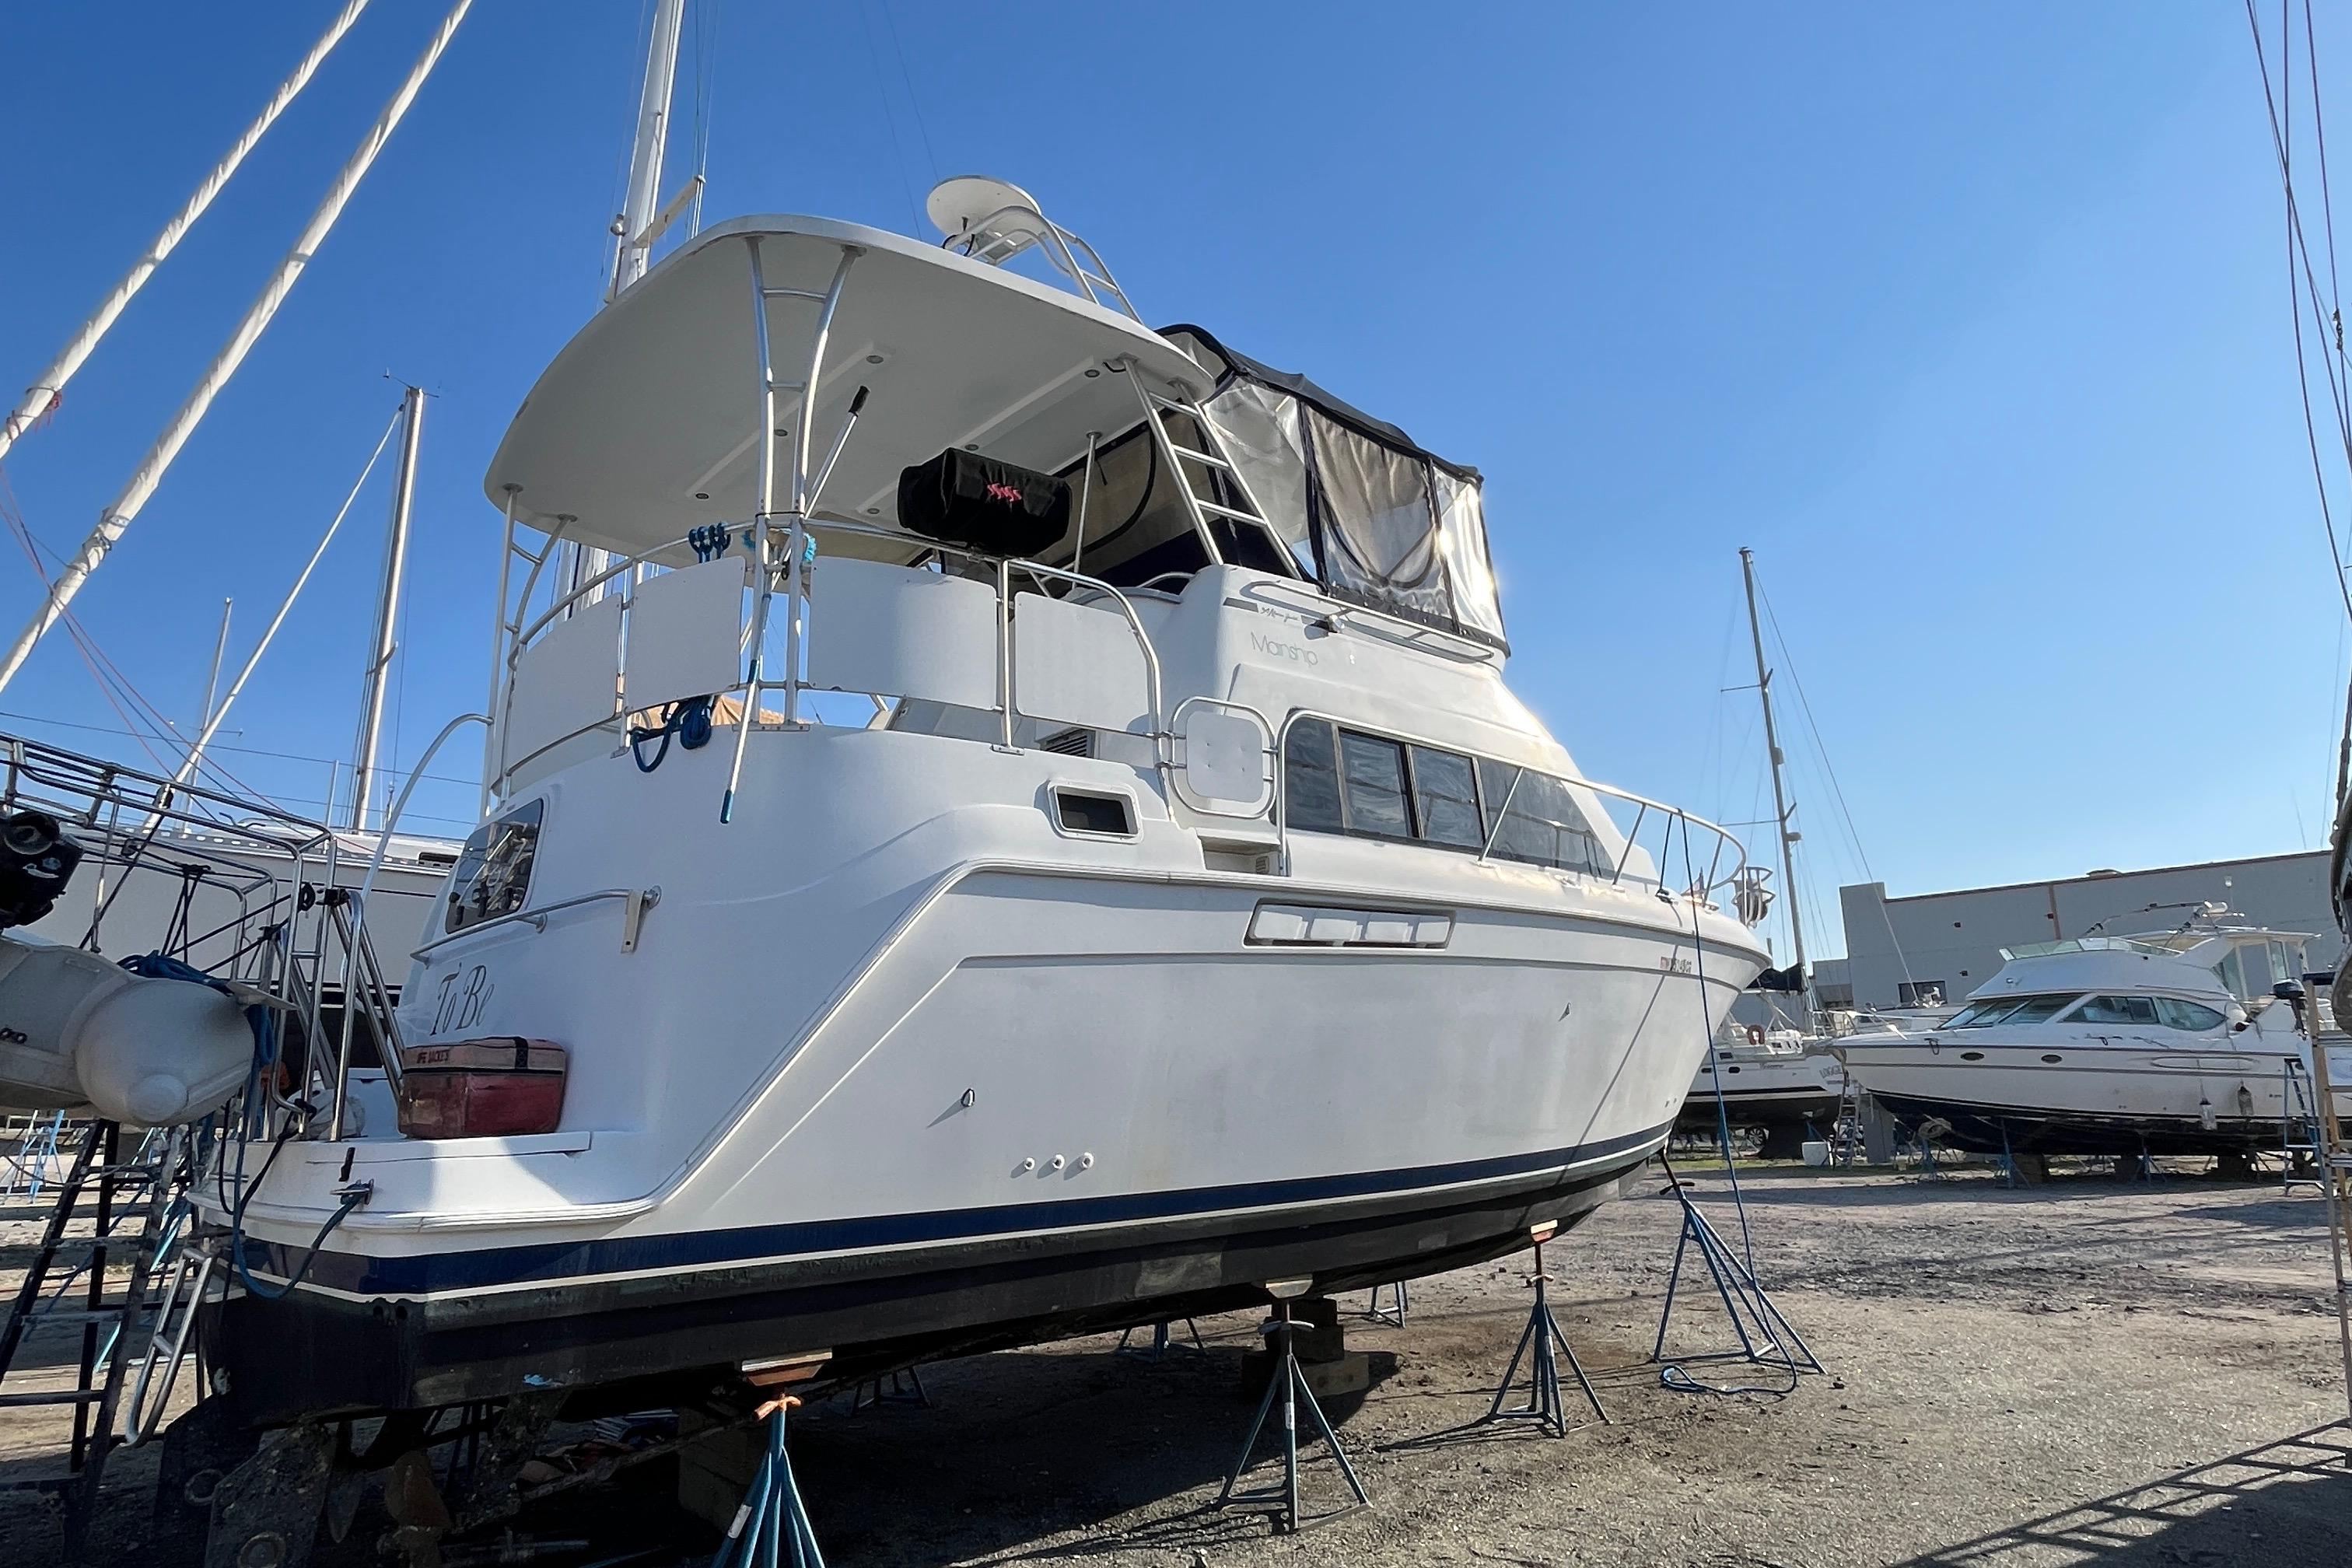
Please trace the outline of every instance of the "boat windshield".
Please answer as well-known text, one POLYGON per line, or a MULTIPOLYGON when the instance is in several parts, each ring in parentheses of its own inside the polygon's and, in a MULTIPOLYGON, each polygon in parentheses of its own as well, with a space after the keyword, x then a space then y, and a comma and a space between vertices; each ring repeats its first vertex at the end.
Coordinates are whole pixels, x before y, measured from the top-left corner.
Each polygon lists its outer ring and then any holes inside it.
POLYGON ((2080 997, 2079 992, 2003 996, 1969 1005, 1941 1027, 1962 1028, 2047 1022, 2080 997))
MULTIPOLYGON (((2000 950, 2005 961, 2056 954, 2097 952, 2115 952, 2161 954, 2183 951, 2176 937, 2130 937, 2088 936, 2023 944, 2000 950)), ((2200 937, 2184 945, 2206 939, 2200 937)))

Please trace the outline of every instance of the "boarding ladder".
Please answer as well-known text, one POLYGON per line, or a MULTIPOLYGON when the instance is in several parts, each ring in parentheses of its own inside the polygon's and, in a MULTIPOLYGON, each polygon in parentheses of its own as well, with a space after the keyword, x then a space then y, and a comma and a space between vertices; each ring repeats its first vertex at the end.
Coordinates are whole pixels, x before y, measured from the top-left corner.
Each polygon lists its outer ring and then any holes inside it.
POLYGON ((2347 1401, 2352 1404, 2352 1151, 2347 1148, 2333 1097, 2327 1051, 2316 1026, 2309 1029, 2320 1163, 2323 1178, 2321 1187, 2326 1215, 2347 1401))
POLYGON ((1171 396, 1150 389, 1130 360, 1128 374, 1162 460, 1174 478, 1191 519, 1205 544, 1215 539, 1209 520, 1215 518, 1273 533, 1270 523, 1237 468, 1222 451, 1215 428, 1200 405, 1184 395, 1171 396), (1169 425, 1171 417, 1190 422, 1191 432, 1185 440, 1169 425))
POLYGON ((2291 1194, 2296 1186, 2307 1185, 2325 1193, 2326 1184, 2321 1174, 2325 1163, 2323 1131, 2311 1081, 2292 1056, 2283 1060, 2282 1171, 2283 1192, 2291 1194))
POLYGON ((44 1407, 69 1412, 72 1433, 63 1472, 0 1482, 0 1490, 40 1490, 62 1495, 68 1553, 76 1556, 97 1504, 108 1457, 122 1440, 115 1427, 130 1358, 156 1304, 150 1297, 159 1261, 181 1219, 178 1197, 187 1168, 184 1137, 151 1131, 127 1160, 121 1154, 122 1130, 112 1121, 92 1121, 84 1126, 78 1152, 49 1202, 45 1226, 0 1331, 0 1410, 44 1407), (46 1365, 16 1366, 29 1342, 44 1330, 78 1324, 80 1331, 72 1384, 60 1386, 46 1365), (126 1234, 121 1222, 134 1214, 137 1228, 126 1234))

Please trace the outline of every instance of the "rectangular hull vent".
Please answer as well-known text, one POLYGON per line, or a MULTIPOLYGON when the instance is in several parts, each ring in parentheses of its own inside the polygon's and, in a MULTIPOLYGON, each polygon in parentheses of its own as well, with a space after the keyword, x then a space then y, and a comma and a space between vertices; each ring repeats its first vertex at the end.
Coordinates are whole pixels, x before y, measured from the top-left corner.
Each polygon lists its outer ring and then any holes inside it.
POLYGON ((1043 738, 1038 743, 1039 748, 1045 751, 1070 756, 1089 757, 1093 755, 1093 731, 1087 728, 1075 727, 1056 731, 1043 738))

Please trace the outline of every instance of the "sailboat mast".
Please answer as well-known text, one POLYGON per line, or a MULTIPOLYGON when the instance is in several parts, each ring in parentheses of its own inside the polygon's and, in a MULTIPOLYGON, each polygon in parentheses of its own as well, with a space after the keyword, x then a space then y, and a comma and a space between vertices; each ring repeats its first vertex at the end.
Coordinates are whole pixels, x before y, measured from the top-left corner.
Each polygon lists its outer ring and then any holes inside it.
POLYGON ((1770 673, 1766 663, 1757 607, 1752 551, 1743 546, 1739 551, 1775 803, 1775 818, 1791 937, 1802 995, 1809 1018, 1813 1010, 1813 993, 1803 938, 1792 847, 1799 836, 1791 827, 1783 776, 1784 754, 1778 743, 1775 718, 1769 688, 1770 673))
POLYGON ((320 67, 366 7, 369 0, 350 0, 247 129, 59 354, 26 390, 21 405, 0 421, 0 456, 5 456, 15 441, 58 403, 66 386, 136 295, 224 188, 247 156, 308 84, 320 67))
POLYGON ((625 204, 613 226, 618 245, 607 300, 616 297, 646 272, 654 236, 647 232, 655 223, 669 121, 685 0, 660 0, 653 19, 625 204))
POLYGON ((112 504, 104 510, 95 529, 51 583, 43 605, 0 660, 0 690, 17 674, 41 637, 62 617, 86 581, 122 538, 212 405, 274 319, 421 89, 469 9, 472 0, 456 0, 424 52, 341 172, 301 233, 238 325, 112 504))
POLYGON ((388 530, 371 661, 367 672, 360 746, 354 764, 351 826, 361 831, 368 826, 371 793, 377 776, 382 726, 391 663, 397 646, 397 613, 405 561, 425 399, 421 387, 406 387, 403 417, 403 441, 388 530))

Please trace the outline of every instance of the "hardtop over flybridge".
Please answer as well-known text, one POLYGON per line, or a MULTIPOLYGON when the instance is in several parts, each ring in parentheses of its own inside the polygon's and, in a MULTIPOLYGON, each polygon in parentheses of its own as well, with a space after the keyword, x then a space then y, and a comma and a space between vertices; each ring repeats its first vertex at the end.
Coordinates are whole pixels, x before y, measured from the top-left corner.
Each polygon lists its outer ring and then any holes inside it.
POLYGON ((1265 1300, 1269 1285, 1326 1292, 1441 1270, 1526 1246, 1531 1224, 1580 1217, 1664 1141, 1711 1029, 1766 955, 1717 901, 1744 864, 1730 836, 1678 810, 1591 783, 1503 682, 1504 630, 1475 472, 1196 329, 1147 330, 1095 253, 1009 185, 953 180, 933 196, 945 246, 812 217, 750 217, 706 230, 621 294, 562 351, 518 413, 485 480, 505 515, 509 554, 486 751, 492 799, 409 966, 398 1021, 400 1074, 326 1069, 284 1155, 201 1188, 208 1219, 241 1238, 247 1286, 210 1313, 206 1351, 247 1422, 729 1374, 747 1362, 796 1357, 840 1378, 895 1362, 1265 1300), (1042 253, 1068 289, 1003 265, 1042 253))

